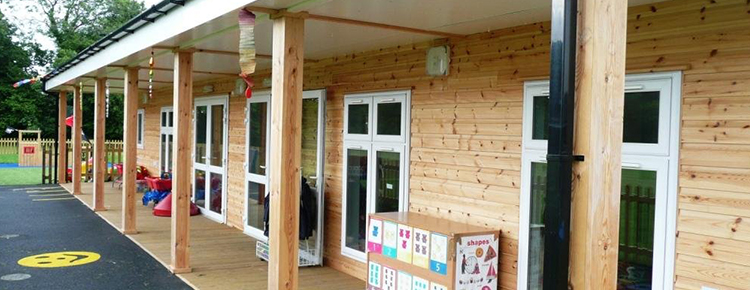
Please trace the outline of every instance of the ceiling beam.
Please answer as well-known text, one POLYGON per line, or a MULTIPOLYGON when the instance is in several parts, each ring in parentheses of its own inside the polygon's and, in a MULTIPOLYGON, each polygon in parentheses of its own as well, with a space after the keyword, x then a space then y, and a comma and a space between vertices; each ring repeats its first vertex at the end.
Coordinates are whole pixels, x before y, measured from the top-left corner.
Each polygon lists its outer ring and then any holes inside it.
POLYGON ((451 38, 465 38, 465 35, 451 33, 438 31, 407 27, 373 22, 337 17, 320 15, 309 13, 305 11, 299 12, 289 12, 285 10, 279 10, 270 8, 253 6, 246 6, 245 9, 249 11, 254 12, 269 14, 270 18, 285 17, 297 17, 314 20, 328 22, 345 24, 377 28, 404 32, 429 35, 451 38))
MULTIPOLYGON (((159 67, 155 67, 151 68, 151 67, 136 66, 114 65, 108 65, 108 67, 122 68, 126 68, 127 67, 148 70, 152 69, 156 71, 161 71, 172 72, 175 70, 171 68, 159 67)), ((239 73, 217 72, 206 71, 202 71, 194 70, 193 73, 202 74, 225 76, 238 77, 239 73)))

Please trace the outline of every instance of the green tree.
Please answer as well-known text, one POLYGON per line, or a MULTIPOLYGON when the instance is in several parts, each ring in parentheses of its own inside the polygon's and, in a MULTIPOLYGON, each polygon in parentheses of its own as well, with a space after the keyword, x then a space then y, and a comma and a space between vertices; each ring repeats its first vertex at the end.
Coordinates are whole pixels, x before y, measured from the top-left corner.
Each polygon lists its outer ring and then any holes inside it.
MULTIPOLYGON (((14 0, 7 3, 11 10, 23 10, 43 16, 40 23, 32 21, 25 21, 18 24, 36 27, 39 32, 50 37, 55 44, 56 50, 46 54, 33 54, 38 61, 30 66, 42 67, 50 70, 61 65, 71 59, 78 53, 121 26, 145 9, 141 2, 133 0, 14 0)), ((56 130, 56 121, 57 111, 56 96, 47 96, 36 107, 36 112, 16 100, 10 101, 10 106, 21 106, 16 112, 23 112, 40 118, 38 125, 46 137, 54 137, 56 130)), ((122 139, 122 122, 123 118, 122 95, 112 94, 110 98, 109 115, 107 119, 106 134, 106 139, 122 139)), ((83 115, 82 124, 82 130, 89 137, 93 137, 94 105, 94 95, 86 92, 82 98, 83 115)), ((72 97, 68 97, 68 115, 72 114, 72 97)), ((25 115, 7 114, 9 119, 22 119, 25 115)), ((34 90, 40 92, 41 88, 38 84, 23 90, 34 90)), ((21 129, 30 127, 18 125, 21 129)), ((31 41, 33 37, 26 36, 31 41)))
POLYGON ((144 10, 143 3, 131 0, 38 0, 32 5, 27 8, 33 12, 38 12, 44 15, 46 28, 43 32, 53 39, 58 48, 53 66, 58 66, 76 55, 76 54, 111 32, 118 28, 144 10))
POLYGON ((17 28, 8 22, 4 14, 0 13, 0 129, 4 130, 7 126, 19 129, 42 129, 51 127, 53 131, 45 132, 44 137, 54 136, 55 115, 47 112, 56 112, 57 104, 54 99, 50 99, 41 93, 40 84, 28 85, 13 89, 12 84, 20 80, 38 76, 37 69, 41 63, 48 60, 46 53, 35 44, 18 35, 17 28))

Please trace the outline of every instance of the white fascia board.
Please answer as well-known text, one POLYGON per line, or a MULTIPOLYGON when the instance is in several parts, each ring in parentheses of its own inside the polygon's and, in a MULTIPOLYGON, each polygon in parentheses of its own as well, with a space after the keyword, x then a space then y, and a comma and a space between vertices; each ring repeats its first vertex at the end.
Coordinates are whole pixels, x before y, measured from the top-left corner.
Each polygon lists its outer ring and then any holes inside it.
POLYGON ((250 4, 258 0, 192 0, 186 2, 185 6, 176 8, 155 21, 139 29, 133 34, 125 37, 118 42, 109 46, 63 72, 51 78, 45 82, 45 90, 51 90, 90 72, 97 70, 112 63, 124 58, 205 23, 250 4))

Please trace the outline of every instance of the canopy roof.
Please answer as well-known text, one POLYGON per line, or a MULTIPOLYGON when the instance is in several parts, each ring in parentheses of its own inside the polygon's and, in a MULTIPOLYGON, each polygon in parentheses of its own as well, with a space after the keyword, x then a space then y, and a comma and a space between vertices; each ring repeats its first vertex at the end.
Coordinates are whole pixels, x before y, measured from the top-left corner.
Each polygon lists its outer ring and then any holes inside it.
MULTIPOLYGON (((214 51, 210 54, 198 54, 194 59, 194 79, 198 81, 223 76, 237 75, 239 68, 237 55, 239 39, 237 16, 239 10, 249 5, 298 12, 305 11, 311 14, 465 35, 549 20, 551 5, 550 0, 388 0, 220 0, 165 0, 148 9, 120 28, 80 53, 72 60, 53 71, 44 78, 46 91, 66 90, 79 81, 84 82, 84 91, 93 91, 93 77, 109 77, 112 91, 121 91, 123 72, 122 68, 126 66, 148 67, 148 60, 153 50, 156 68, 171 69, 173 65, 172 48, 190 48, 214 51)), ((434 35, 309 19, 305 25, 305 58, 313 60, 441 38, 446 36, 434 35)), ((258 55, 270 55, 272 43, 272 23, 266 14, 259 14, 255 30, 258 55)), ((155 87, 171 86, 173 74, 168 70, 155 70, 155 87)), ((660 2, 665 0, 628 0, 631 6, 660 2)), ((258 61, 258 69, 270 68, 270 59, 261 57, 258 61)), ((148 69, 141 69, 140 80, 148 80, 148 69)), ((138 84, 145 90, 149 84, 142 81, 138 84)))

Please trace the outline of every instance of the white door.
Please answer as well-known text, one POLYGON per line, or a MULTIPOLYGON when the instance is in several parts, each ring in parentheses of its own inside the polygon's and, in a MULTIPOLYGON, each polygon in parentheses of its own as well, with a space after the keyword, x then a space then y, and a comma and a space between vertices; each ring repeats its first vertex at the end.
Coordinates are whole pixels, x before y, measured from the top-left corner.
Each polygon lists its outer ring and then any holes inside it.
POLYGON ((265 240, 266 238, 263 233, 264 227, 264 204, 266 196, 268 192, 268 174, 267 167, 270 145, 270 125, 271 121, 270 116, 270 93, 256 93, 252 98, 247 101, 246 128, 247 135, 246 146, 245 176, 246 190, 246 199, 245 232, 258 239, 265 240))
POLYGON ((226 223, 226 171, 227 137, 227 96, 200 98, 195 100, 194 115, 194 144, 193 148, 194 164, 193 201, 201 210, 202 214, 214 220, 222 223, 226 223))
MULTIPOLYGON (((270 92, 254 93, 252 98, 247 101, 246 112, 246 149, 245 172, 246 201, 244 230, 247 234, 261 241, 267 241, 264 231, 264 203, 268 194, 269 170, 268 158, 273 147, 270 141, 271 117, 271 97, 270 92)), ((323 199, 324 192, 323 169, 324 142, 325 90, 316 90, 303 92, 301 142, 301 168, 302 176, 310 187, 315 196, 317 212, 317 217, 306 221, 307 225, 314 224, 315 228, 309 236, 301 237, 300 243, 299 262, 301 266, 321 265, 322 261, 323 199)))
POLYGON ((160 154, 159 165, 160 175, 166 173, 171 174, 172 170, 172 154, 173 132, 173 107, 162 107, 160 115, 160 148, 159 152, 160 154))

